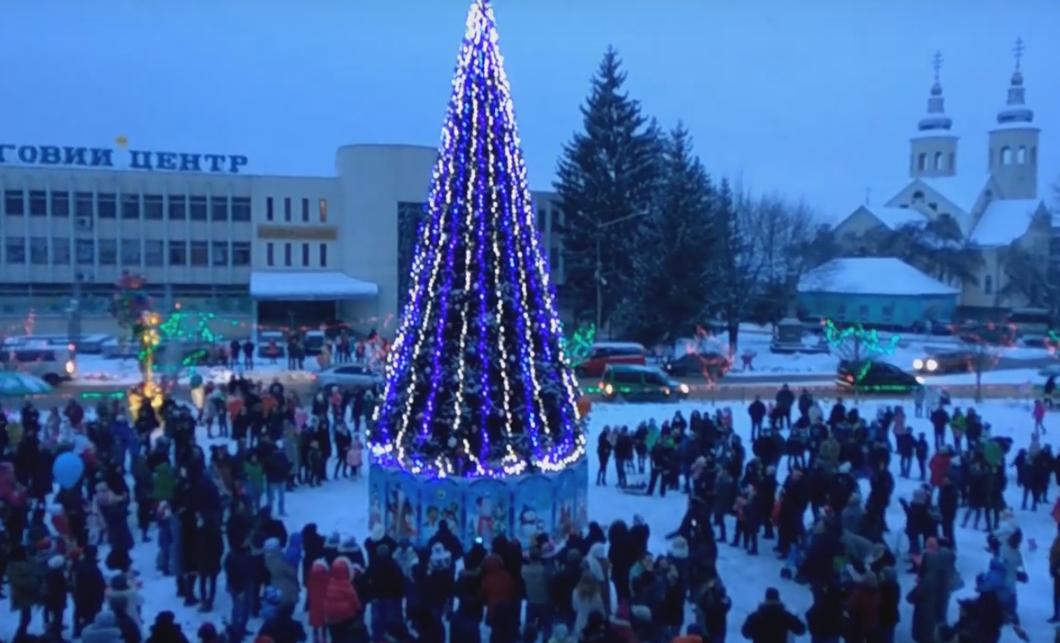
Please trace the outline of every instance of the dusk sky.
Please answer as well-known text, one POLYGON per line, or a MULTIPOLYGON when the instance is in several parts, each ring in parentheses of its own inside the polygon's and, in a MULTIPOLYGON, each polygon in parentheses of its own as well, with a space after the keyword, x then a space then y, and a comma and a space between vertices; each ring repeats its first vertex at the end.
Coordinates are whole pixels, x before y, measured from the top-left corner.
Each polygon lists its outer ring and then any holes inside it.
MULTIPOLYGON (((533 188, 550 190, 562 146, 580 126, 580 108, 605 48, 613 44, 624 60, 630 94, 668 129, 683 119, 707 168, 716 176, 740 177, 747 188, 805 198, 827 220, 836 220, 864 201, 868 186, 877 204, 898 188, 906 175, 908 139, 924 111, 932 79, 931 56, 941 49, 946 107, 961 138, 958 172, 985 176, 986 134, 1004 100, 1013 65, 1012 46, 1019 35, 1027 45, 1023 63, 1028 102, 1042 131, 1042 197, 1060 173, 1060 96, 1056 64, 1060 59, 1060 4, 1055 0, 860 0, 744 0, 495 0, 494 4, 533 188)), ((68 1, 7 0, 0 12, 0 37, 5 53, 0 102, 0 143, 109 146, 121 134, 137 149, 245 154, 251 161, 244 171, 261 174, 332 175, 335 148, 347 143, 437 144, 468 0, 295 0, 68 1)))

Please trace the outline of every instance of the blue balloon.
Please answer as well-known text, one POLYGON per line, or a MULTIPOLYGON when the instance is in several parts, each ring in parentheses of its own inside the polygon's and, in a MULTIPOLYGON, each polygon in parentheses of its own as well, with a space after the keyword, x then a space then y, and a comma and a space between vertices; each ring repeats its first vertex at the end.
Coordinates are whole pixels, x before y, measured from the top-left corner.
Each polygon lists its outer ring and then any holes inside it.
POLYGON ((53 463, 53 476, 60 486, 64 489, 69 489, 76 485, 81 478, 84 472, 84 464, 81 458, 77 455, 71 452, 67 452, 58 456, 53 463))

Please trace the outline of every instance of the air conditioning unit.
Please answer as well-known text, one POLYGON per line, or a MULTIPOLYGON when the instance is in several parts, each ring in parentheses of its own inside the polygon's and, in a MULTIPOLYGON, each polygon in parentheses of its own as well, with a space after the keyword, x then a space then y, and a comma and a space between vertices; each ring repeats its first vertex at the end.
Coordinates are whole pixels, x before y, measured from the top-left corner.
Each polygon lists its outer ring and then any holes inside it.
POLYGON ((78 230, 87 230, 89 231, 93 229, 93 221, 92 217, 88 216, 78 216, 76 222, 78 230))

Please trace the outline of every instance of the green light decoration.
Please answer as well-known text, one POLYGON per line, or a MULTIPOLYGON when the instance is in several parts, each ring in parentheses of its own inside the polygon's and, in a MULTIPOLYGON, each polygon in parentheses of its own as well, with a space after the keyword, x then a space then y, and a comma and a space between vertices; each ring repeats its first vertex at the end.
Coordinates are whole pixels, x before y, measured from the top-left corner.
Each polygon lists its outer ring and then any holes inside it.
POLYGON ((210 324, 215 318, 215 314, 210 312, 188 313, 178 309, 172 312, 159 327, 165 340, 192 341, 210 343, 216 342, 219 338, 210 328, 210 324), (193 327, 190 322, 192 317, 196 318, 193 327))
POLYGON ((876 329, 865 329, 859 322, 841 329, 831 320, 826 320, 824 330, 824 337, 829 346, 845 354, 858 367, 853 384, 856 397, 861 383, 870 371, 874 357, 893 354, 900 341, 900 336, 896 334, 886 340, 882 339, 876 329))
POLYGON ((577 366, 586 360, 591 354, 596 335, 596 329, 595 325, 591 323, 579 325, 570 338, 563 338, 563 347, 564 351, 570 366, 577 366))

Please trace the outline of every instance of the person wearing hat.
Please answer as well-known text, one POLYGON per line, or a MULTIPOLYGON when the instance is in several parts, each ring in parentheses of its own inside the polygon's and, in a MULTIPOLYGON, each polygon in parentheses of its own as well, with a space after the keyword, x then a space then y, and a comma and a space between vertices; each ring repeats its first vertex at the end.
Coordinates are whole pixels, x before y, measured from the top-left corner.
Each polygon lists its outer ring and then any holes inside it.
POLYGON ((80 636, 83 628, 93 620, 103 607, 104 594, 106 583, 98 564, 96 547, 92 545, 87 545, 73 568, 74 592, 74 637, 80 636))
POLYGON ((69 586, 66 577, 66 562, 63 556, 57 554, 49 558, 47 564, 47 570, 44 576, 44 619, 49 633, 60 637, 63 627, 63 618, 69 590, 69 586))
POLYGON ((795 615, 786 609, 780 599, 779 592, 775 587, 768 587, 765 593, 765 600, 758 609, 747 617, 741 629, 742 636, 756 643, 770 643, 787 640, 789 634, 800 636, 804 634, 806 630, 805 624, 795 615))

